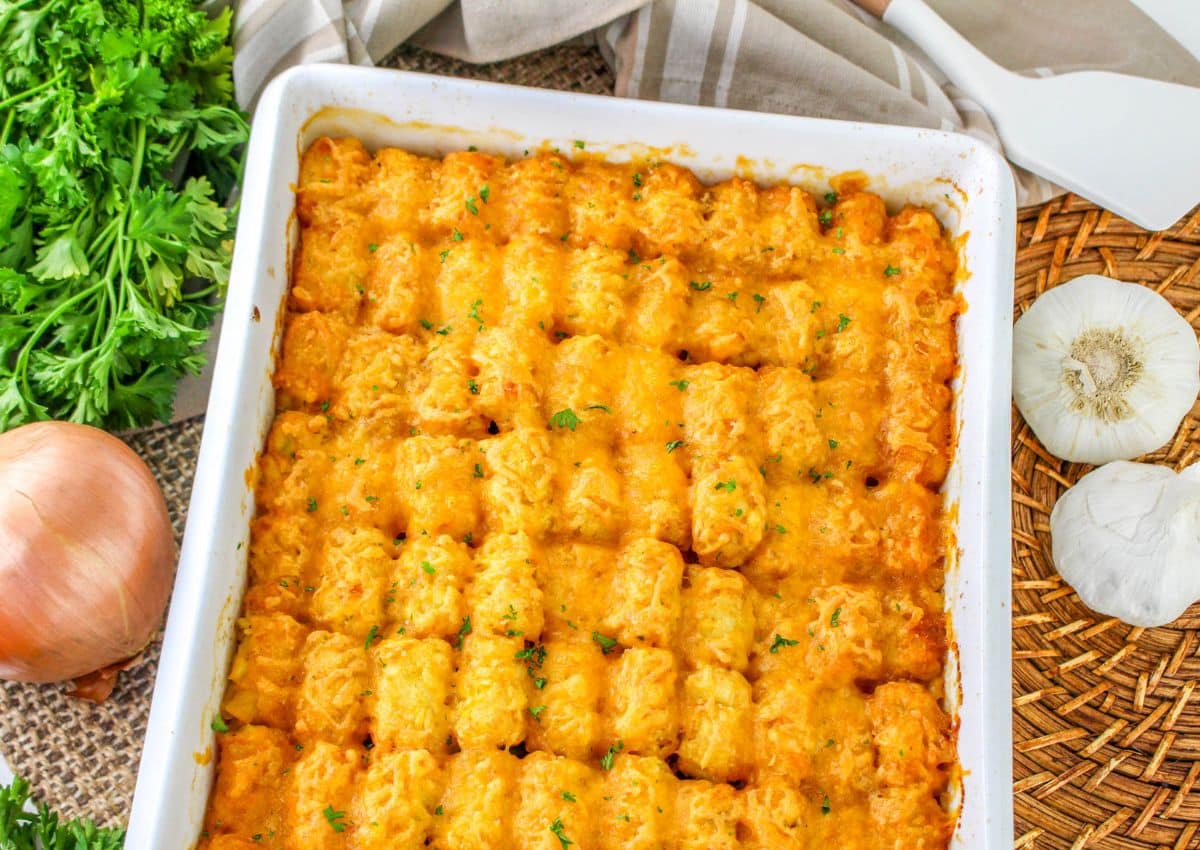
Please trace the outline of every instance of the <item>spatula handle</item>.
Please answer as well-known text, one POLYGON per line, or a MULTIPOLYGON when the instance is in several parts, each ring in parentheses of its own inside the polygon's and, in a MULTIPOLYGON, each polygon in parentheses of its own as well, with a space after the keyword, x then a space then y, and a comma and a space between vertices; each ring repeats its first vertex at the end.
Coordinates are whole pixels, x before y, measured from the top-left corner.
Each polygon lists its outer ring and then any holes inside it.
POLYGON ((923 50, 947 77, 975 101, 984 104, 990 102, 1001 90, 1012 86, 1019 78, 993 61, 970 43, 921 0, 856 0, 862 7, 872 11, 879 6, 884 6, 883 21, 901 31, 923 50))

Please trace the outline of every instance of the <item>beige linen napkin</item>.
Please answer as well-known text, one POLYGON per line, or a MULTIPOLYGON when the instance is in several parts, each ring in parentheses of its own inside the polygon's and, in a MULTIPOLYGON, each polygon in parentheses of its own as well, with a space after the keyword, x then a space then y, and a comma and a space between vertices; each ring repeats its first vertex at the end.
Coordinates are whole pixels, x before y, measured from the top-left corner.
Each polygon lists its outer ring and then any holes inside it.
MULTIPOLYGON (((307 62, 377 63, 404 41, 466 61, 491 63, 582 36, 597 42, 617 76, 616 95, 823 117, 902 124, 962 131, 1000 148, 993 126, 979 107, 955 89, 909 40, 844 0, 619 0, 610 3, 553 0, 243 0, 236 6, 234 75, 240 102, 249 109, 271 77, 290 66, 307 62)), ((1200 86, 1200 62, 1128 0, 927 0, 952 25, 996 61, 1020 73, 1045 75, 1089 68, 1123 72, 1200 86)), ((204 412, 210 375, 182 380, 175 408, 176 420, 204 412)), ((1039 177, 1015 169, 1020 204, 1041 203, 1062 191, 1039 177)))
MULTIPOLYGON (((616 95, 833 118, 901 124, 966 132, 999 149, 998 137, 984 111, 952 86, 910 41, 845 0, 620 0, 605 3, 529 0, 244 0, 237 6, 234 74, 242 104, 251 107, 265 82, 284 68, 304 62, 376 63, 403 41, 474 63, 506 59, 582 35, 596 39, 617 75, 616 95)), ((1200 86, 1200 61, 1128 0, 928 0, 948 22, 997 62, 1019 73, 1046 75, 1081 69, 1103 69, 1200 86)), ((1019 204, 1040 203, 1062 191, 1044 180, 1017 170, 1019 204)))

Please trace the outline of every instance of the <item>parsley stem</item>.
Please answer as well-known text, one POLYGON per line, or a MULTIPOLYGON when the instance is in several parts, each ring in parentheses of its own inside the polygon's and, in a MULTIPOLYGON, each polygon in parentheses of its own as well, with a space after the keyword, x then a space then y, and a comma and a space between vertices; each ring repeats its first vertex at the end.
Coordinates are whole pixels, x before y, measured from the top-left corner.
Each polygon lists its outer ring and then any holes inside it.
POLYGON ((31 395, 28 387, 26 365, 33 346, 59 317, 77 302, 91 296, 103 286, 102 282, 97 282, 91 286, 62 301, 43 320, 31 334, 20 351, 13 369, 12 374, 20 374, 22 386, 26 393, 31 395))
MULTIPOLYGON (((13 95, 0 102, 0 110, 4 110, 57 84, 66 74, 65 68, 52 77, 31 88, 13 95)), ((5 137, 8 131, 9 123, 15 113, 9 113, 9 119, 6 120, 5 137)))

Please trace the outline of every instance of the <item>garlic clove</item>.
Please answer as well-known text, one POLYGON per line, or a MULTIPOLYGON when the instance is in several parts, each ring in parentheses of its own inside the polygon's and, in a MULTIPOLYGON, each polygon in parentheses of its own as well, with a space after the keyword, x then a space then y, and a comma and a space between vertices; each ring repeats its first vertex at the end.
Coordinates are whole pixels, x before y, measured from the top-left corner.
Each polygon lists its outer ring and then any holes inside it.
POLYGON ((1060 573, 1088 607, 1139 627, 1161 626, 1178 618, 1200 595, 1200 463, 1179 474, 1163 466, 1119 461, 1104 465, 1086 475, 1060 497, 1051 514, 1052 557, 1060 573))
POLYGON ((1136 457, 1160 447, 1170 439, 1200 392, 1200 344, 1192 327, 1162 296, 1145 287, 1087 274, 1047 291, 1030 306, 1014 326, 1013 395, 1019 409, 1037 436, 1051 453, 1070 461, 1100 463, 1136 457))

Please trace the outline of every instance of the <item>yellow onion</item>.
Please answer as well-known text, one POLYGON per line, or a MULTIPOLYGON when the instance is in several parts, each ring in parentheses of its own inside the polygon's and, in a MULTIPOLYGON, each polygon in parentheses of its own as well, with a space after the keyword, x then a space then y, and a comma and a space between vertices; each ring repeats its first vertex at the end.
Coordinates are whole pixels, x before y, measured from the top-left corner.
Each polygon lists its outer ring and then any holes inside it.
POLYGON ((96 428, 64 422, 38 422, 0 434, 0 678, 28 682, 78 681, 77 695, 101 700, 111 691, 116 673, 143 651, 160 622, 170 590, 175 544, 163 495, 146 465, 121 440, 96 428))

